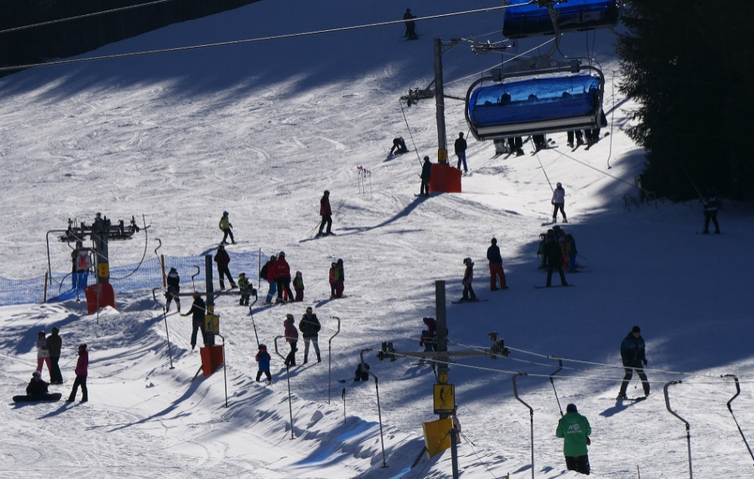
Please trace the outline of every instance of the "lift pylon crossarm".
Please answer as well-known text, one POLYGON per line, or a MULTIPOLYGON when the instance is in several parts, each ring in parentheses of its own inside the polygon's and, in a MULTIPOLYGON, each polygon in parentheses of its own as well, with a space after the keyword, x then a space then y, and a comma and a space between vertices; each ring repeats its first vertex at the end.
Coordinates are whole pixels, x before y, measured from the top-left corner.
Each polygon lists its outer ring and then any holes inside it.
POLYGON ((401 96, 400 100, 406 101, 408 107, 414 104, 418 104, 419 100, 426 99, 431 99, 435 97, 435 90, 429 87, 425 89, 418 88, 409 90, 407 95, 401 96))

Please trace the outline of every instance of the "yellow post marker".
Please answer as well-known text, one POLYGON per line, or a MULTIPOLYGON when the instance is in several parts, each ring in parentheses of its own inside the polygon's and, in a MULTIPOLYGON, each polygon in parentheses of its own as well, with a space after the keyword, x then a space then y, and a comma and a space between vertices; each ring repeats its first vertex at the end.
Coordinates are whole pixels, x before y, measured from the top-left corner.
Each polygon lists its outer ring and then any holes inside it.
POLYGON ((454 385, 450 384, 435 384, 433 397, 434 401, 434 414, 453 414, 455 407, 455 392, 454 385))
POLYGON ((429 458, 450 448, 450 437, 449 430, 453 427, 451 418, 446 418, 428 422, 422 424, 424 433, 425 445, 429 458))

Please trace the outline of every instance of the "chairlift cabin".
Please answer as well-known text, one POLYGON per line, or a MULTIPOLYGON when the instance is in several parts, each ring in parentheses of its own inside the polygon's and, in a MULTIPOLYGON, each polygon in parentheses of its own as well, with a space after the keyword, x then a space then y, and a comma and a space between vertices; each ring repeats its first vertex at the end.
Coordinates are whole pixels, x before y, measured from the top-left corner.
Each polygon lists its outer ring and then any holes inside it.
POLYGON ((587 67, 595 73, 581 73, 569 75, 546 76, 501 82, 499 77, 490 76, 479 79, 468 88, 466 99, 466 120, 474 137, 478 140, 484 140, 562 132, 572 130, 593 129, 603 127, 601 115, 604 86, 604 77, 599 69, 587 67), (482 85, 482 83, 496 80, 496 84, 482 85))
POLYGON ((510 8, 504 9, 503 35, 508 38, 520 38, 532 36, 553 34, 557 32, 579 31, 602 27, 615 26, 619 20, 622 1, 618 0, 566 0, 552 5, 558 23, 557 27, 553 25, 553 21, 550 13, 546 7, 540 7, 537 2, 533 3, 529 0, 504 0, 505 5, 510 8))

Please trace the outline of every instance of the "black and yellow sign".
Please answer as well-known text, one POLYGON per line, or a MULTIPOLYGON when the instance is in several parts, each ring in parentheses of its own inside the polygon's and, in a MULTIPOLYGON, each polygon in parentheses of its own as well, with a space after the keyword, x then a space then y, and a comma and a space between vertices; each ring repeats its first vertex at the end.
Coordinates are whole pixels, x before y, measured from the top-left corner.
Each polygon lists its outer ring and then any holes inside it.
POLYGON ((209 313, 205 315, 205 332, 213 334, 219 334, 219 316, 214 314, 209 313))
POLYGON ((450 384, 436 384, 434 387, 434 414, 452 414, 455 407, 455 392, 454 385, 450 384))

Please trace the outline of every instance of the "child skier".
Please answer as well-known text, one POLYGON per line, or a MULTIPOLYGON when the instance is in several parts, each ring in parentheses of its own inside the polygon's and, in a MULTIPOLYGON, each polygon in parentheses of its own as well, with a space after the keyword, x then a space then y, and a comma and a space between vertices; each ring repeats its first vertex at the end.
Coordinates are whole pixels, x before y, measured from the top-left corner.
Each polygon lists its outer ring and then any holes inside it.
POLYGON ((475 293, 472 287, 473 277, 473 268, 474 264, 470 257, 464 258, 464 263, 466 266, 462 283, 464 287, 461 302, 472 301, 477 301, 475 293))
POLYGON ((295 297, 294 301, 299 302, 303 301, 304 295, 304 285, 301 271, 297 271, 294 278, 293 283, 294 288, 295 292, 295 297))
POLYGON ((248 306, 249 302, 250 296, 257 296, 257 292, 245 275, 245 273, 240 273, 238 280, 238 284, 240 291, 241 295, 239 304, 243 306, 248 306))
POLYGON ((256 354, 255 359, 258 363, 258 371, 256 377, 256 382, 259 382, 261 377, 264 372, 270 385, 272 383, 270 371, 270 365, 271 357, 266 348, 266 344, 260 344, 258 353, 256 354))

